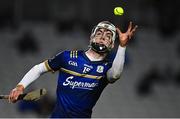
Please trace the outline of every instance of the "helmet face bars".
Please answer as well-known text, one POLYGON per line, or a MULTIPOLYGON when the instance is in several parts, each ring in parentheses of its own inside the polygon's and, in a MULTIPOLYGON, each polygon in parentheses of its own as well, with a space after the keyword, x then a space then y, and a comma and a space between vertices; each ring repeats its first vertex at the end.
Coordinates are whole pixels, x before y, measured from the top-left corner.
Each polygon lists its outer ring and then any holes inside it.
MULTIPOLYGON (((95 36, 96 33, 98 29, 103 28, 108 30, 112 32, 113 36, 112 37, 112 43, 113 45, 116 38, 116 28, 113 24, 108 21, 103 21, 99 23, 98 24, 92 31, 91 36, 95 36)), ((103 53, 107 53, 112 50, 111 46, 109 47, 104 46, 106 45, 96 43, 95 40, 92 40, 90 43, 90 45, 91 49, 98 53, 102 54, 103 53)))

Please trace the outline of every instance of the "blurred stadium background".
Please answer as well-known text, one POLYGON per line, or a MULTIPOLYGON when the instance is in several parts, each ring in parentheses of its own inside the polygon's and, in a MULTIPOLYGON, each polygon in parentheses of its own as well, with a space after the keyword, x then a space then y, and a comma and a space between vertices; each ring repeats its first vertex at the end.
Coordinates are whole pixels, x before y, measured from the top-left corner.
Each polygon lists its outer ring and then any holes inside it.
MULTIPOLYGON (((132 1, 102 0, 23 0, 0 0, 0 77, 0 94, 8 94, 11 89, 18 83, 28 70, 36 64, 41 62, 51 57, 60 51, 67 49, 87 49, 89 42, 89 38, 92 28, 99 22, 103 20, 108 20, 121 27, 122 30, 125 31, 129 21, 133 21, 133 23, 138 24, 139 27, 135 36, 129 45, 126 52, 126 64, 121 79, 114 84, 110 85, 105 89, 93 111, 93 117, 126 118, 140 117, 147 118, 176 118, 180 117, 180 44, 180 17, 179 0, 166 1, 162 0, 136 0, 132 1), (125 15, 118 17, 113 15, 113 8, 117 6, 122 6, 125 11, 125 15)), ((48 95, 41 100, 35 103, 19 102, 15 104, 11 104, 4 100, 0 100, 0 118, 13 118, 48 117, 51 112, 55 99, 55 94, 57 78, 57 73, 54 74, 48 73, 42 76, 27 88, 26 91, 43 87, 48 90, 48 95)))

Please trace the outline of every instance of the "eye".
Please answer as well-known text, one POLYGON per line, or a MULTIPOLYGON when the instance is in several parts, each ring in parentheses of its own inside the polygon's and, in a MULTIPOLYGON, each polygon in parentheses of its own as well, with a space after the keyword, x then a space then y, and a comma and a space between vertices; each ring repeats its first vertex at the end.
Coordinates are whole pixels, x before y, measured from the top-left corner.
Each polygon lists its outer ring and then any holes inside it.
POLYGON ((102 35, 102 32, 98 31, 96 32, 96 36, 102 35))
POLYGON ((112 35, 108 34, 107 37, 109 41, 112 37, 112 35))

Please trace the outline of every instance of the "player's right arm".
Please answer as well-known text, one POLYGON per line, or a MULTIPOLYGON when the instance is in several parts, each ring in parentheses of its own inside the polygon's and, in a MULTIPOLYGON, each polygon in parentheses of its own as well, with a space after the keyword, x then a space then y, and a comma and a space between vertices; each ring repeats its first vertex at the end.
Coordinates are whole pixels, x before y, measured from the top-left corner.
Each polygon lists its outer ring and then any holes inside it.
POLYGON ((10 92, 9 97, 9 102, 16 102, 18 98, 19 95, 22 94, 25 88, 37 79, 43 74, 50 71, 54 72, 55 71, 59 70, 59 67, 60 69, 62 63, 61 62, 63 57, 63 53, 58 53, 60 54, 57 54, 54 58, 47 60, 46 61, 36 65, 28 71, 22 79, 12 91, 10 92))
POLYGON ((19 95, 23 93, 24 89, 34 81, 40 77, 41 74, 42 76, 42 74, 47 72, 51 70, 46 66, 47 61, 46 61, 44 62, 43 62, 39 64, 36 65, 28 71, 22 79, 17 85, 10 93, 9 98, 9 102, 16 102, 17 99, 19 95))

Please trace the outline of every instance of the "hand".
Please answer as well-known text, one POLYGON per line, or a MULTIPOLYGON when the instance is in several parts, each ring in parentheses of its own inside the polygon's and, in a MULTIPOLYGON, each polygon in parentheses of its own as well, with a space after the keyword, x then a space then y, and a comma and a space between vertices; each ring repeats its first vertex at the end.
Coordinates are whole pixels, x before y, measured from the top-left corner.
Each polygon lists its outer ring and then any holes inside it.
POLYGON ((8 98, 9 102, 15 103, 17 100, 20 94, 23 94, 24 88, 22 85, 19 85, 11 91, 9 95, 9 100, 8 98))
POLYGON ((123 34, 119 28, 116 28, 119 38, 120 44, 120 46, 125 47, 130 39, 131 39, 135 32, 138 26, 136 24, 133 28, 132 22, 130 22, 128 28, 128 30, 124 33, 123 34))

